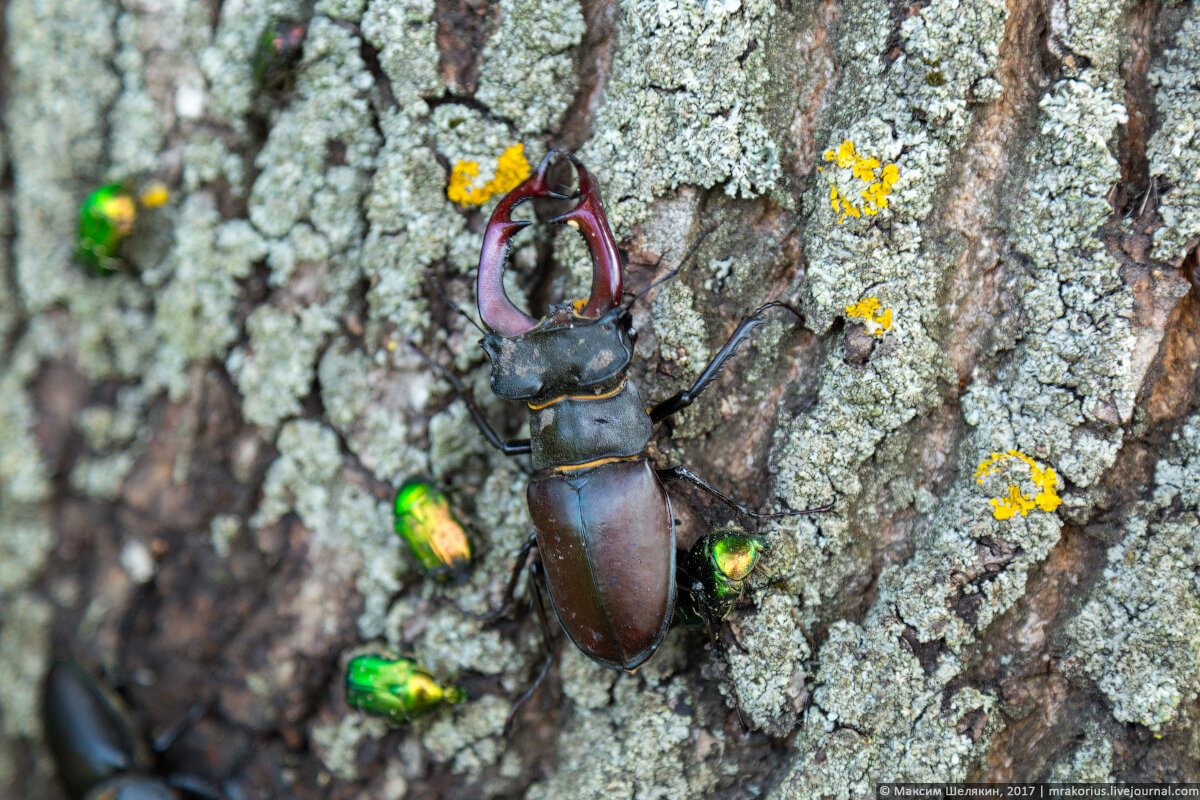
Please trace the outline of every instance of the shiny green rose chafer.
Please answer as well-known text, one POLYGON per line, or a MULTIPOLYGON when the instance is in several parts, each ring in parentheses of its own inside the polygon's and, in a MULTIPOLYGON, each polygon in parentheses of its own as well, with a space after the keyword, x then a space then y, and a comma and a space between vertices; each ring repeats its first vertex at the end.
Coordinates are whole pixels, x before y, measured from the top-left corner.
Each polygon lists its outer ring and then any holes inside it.
POLYGON ((399 490, 395 503, 395 529, 409 544, 413 553, 427 574, 439 581, 463 580, 471 563, 472 553, 470 542, 462 525, 455 515, 446 496, 423 481, 409 480, 399 490))
POLYGON ((710 629, 724 621, 743 592, 745 582, 756 566, 764 545, 762 539, 737 529, 725 529, 708 533, 696 542, 681 563, 679 581, 686 594, 680 605, 683 621, 690 627, 706 627, 710 629))
POLYGON ((301 20, 291 19, 272 19, 264 28, 259 38, 253 60, 253 69, 256 82, 263 88, 269 91, 285 88, 291 81, 294 68, 301 58, 303 44, 307 31, 307 24, 301 20))
POLYGON ((350 706, 378 716, 385 716, 398 722, 408 722, 437 708, 443 704, 458 704, 466 699, 465 691, 456 687, 442 687, 432 675, 411 660, 403 657, 394 658, 378 655, 364 655, 353 658, 348 665, 346 675, 346 700, 350 706))
POLYGON ((151 181, 137 198, 125 183, 110 183, 94 191, 85 198, 80 207, 76 244, 76 257, 96 274, 110 274, 122 266, 118 255, 121 244, 133 231, 137 220, 139 202, 145 208, 156 208, 166 203, 170 194, 163 183, 151 181))

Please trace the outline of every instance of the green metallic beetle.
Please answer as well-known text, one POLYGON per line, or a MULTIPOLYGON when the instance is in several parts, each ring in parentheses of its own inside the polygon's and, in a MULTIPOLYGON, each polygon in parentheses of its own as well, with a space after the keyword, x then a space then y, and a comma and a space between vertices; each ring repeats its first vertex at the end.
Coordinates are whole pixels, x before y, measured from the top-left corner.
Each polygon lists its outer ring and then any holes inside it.
POLYGON ((253 69, 256 83, 268 92, 283 89, 291 82, 293 70, 302 55, 302 47, 307 31, 307 25, 304 21, 293 19, 272 19, 267 23, 259 37, 253 60, 253 69))
POLYGON ((407 541, 426 574, 441 582, 462 581, 466 577, 472 558, 471 545, 463 526, 454 513, 446 496, 426 482, 414 479, 404 483, 396 496, 395 505, 395 531, 407 541))
POLYGON ((689 627, 705 627, 711 631, 726 619, 743 592, 746 581, 757 565, 764 543, 762 539, 734 527, 710 532, 697 540, 679 566, 678 584, 684 590, 680 598, 681 619, 689 627))
POLYGON ((346 673, 346 700, 350 706, 375 715, 387 717, 398 722, 409 722, 446 704, 462 703, 467 697, 461 688, 441 686, 432 675, 408 658, 377 655, 363 655, 354 658, 349 662, 346 673))
POLYGON ((80 209, 75 252, 78 259, 97 274, 109 275, 116 271, 122 264, 118 254, 121 244, 134 230, 138 215, 138 207, 155 208, 165 204, 170 196, 165 185, 159 182, 150 182, 137 198, 126 183, 112 183, 104 185, 87 196, 82 203, 80 209))

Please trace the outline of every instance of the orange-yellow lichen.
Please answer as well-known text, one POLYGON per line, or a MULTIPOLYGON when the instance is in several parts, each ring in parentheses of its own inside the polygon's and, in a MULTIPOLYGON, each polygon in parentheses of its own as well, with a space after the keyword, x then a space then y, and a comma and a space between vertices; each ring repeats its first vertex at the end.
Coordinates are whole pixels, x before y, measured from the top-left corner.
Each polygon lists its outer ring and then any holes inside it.
POLYGON ((142 205, 147 208, 157 208, 166 204, 170 198, 170 193, 168 187, 160 181, 152 181, 144 187, 139 196, 139 200, 142 205))
POLYGON ((472 179, 479 175, 479 164, 474 161, 459 161, 454 165, 447 191, 448 199, 462 206, 476 206, 481 205, 493 196, 506 193, 524 181, 531 174, 531 166, 524 156, 523 144, 518 143, 510 147, 499 157, 493 178, 481 187, 471 187, 472 179))
POLYGON ((1056 491, 1057 476, 1052 467, 1042 467, 1030 457, 1014 449, 1003 453, 994 453, 980 464, 973 476, 982 485, 984 478, 1000 467, 1004 461, 1014 459, 1025 463, 1029 470, 1029 478, 1038 491, 1033 497, 1026 496, 1016 484, 1009 484, 1007 496, 990 499, 994 517, 999 520, 1008 519, 1018 514, 1025 516, 1030 511, 1036 508, 1048 512, 1054 511, 1062 502, 1056 491))
POLYGON ((875 182, 875 170, 879 168, 881 164, 878 159, 872 157, 869 159, 860 159, 853 164, 852 171, 854 175, 865 182, 870 183, 875 182))
POLYGON ((853 177, 866 184, 866 188, 859 192, 864 201, 858 204, 852 201, 835 186, 831 188, 830 203, 835 213, 839 214, 838 223, 842 224, 848 216, 857 218, 875 215, 889 206, 888 195, 892 194, 892 187, 900 175, 895 164, 882 164, 878 158, 862 156, 855 152, 855 145, 849 140, 845 140, 836 151, 831 149, 825 152, 823 160, 835 162, 840 169, 850 169, 853 177))
POLYGON ((875 297, 867 297, 852 305, 845 307, 847 316, 862 319, 869 333, 875 336, 881 336, 892 327, 892 313, 890 309, 882 308, 879 300, 875 297))

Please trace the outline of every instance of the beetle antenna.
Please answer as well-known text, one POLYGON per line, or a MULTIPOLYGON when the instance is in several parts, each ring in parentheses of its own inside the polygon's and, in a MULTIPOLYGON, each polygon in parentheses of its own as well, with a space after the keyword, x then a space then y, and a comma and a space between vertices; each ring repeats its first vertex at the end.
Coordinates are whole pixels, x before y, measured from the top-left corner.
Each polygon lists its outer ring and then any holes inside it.
POLYGON ((628 308, 632 309, 633 305, 644 295, 654 288, 676 276, 687 264, 708 236, 718 228, 721 223, 717 222, 703 230, 676 267, 661 278, 655 281, 634 296, 628 308))
POLYGON ((166 783, 170 786, 181 791, 188 797, 196 797, 205 800, 229 800, 229 796, 223 791, 217 788, 204 779, 198 776, 183 774, 176 774, 166 777, 166 783))
POLYGON ((441 282, 435 275, 432 279, 434 285, 442 299, 449 308, 463 317, 482 334, 486 335, 487 331, 466 312, 450 299, 441 282))

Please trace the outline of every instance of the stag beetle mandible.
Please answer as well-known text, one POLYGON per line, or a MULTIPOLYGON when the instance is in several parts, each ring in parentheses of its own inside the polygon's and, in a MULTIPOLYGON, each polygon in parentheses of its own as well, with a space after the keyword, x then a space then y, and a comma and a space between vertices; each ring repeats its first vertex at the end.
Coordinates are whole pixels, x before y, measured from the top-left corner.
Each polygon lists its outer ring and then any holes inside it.
POLYGON ((481 343, 491 362, 491 389, 500 398, 525 402, 529 411, 530 439, 501 441, 455 375, 447 374, 488 441, 508 455, 530 454, 534 473, 527 487, 528 505, 536 530, 522 549, 505 594, 509 604, 523 564, 535 545, 539 556, 531 565, 535 593, 543 570, 555 614, 572 642, 591 659, 613 668, 633 670, 653 654, 671 622, 675 599, 676 550, 674 520, 663 481, 686 480, 741 514, 758 518, 825 512, 830 506, 780 514, 759 514, 712 487, 684 467, 653 469, 646 450, 655 424, 689 406, 715 378, 771 307, 784 308, 799 317, 799 312, 782 302, 768 302, 746 317, 690 388, 647 409, 628 374, 635 337, 629 308, 622 306, 622 263, 601 203, 598 184, 578 158, 563 149, 547 154, 534 174, 499 201, 486 227, 477 276, 478 311, 486 331, 481 343), (569 160, 578 175, 578 205, 550 222, 570 225, 584 235, 593 263, 593 281, 588 299, 554 307, 539 321, 515 307, 503 289, 503 271, 513 236, 531 222, 512 219, 514 208, 530 199, 573 199, 548 188, 549 165, 559 157, 569 160))

